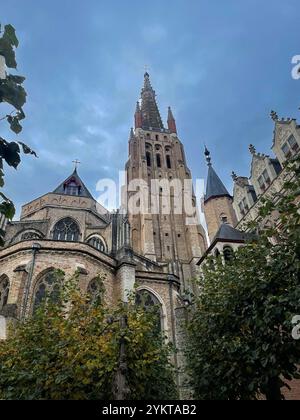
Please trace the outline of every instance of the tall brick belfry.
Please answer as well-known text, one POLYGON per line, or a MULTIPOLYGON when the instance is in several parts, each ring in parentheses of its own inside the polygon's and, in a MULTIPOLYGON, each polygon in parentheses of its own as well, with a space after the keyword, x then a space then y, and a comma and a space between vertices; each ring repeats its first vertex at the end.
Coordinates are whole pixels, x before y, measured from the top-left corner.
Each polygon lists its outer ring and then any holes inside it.
POLYGON ((155 92, 151 84, 149 74, 145 72, 144 79, 144 85, 141 92, 141 100, 137 103, 135 115, 135 130, 131 130, 129 142, 129 159, 126 166, 129 202, 134 193, 130 186, 132 180, 142 180, 147 191, 149 200, 146 211, 142 210, 137 214, 132 214, 129 207, 129 219, 132 231, 132 244, 135 252, 163 266, 165 271, 178 276, 181 280, 183 287, 187 285, 189 279, 194 276, 196 259, 202 255, 206 247, 205 231, 199 222, 198 216, 191 218, 191 212, 186 208, 195 206, 196 200, 192 186, 187 200, 182 200, 182 211, 178 211, 178 205, 174 203, 174 198, 185 195, 184 185, 191 185, 191 173, 187 165, 183 145, 177 135, 176 122, 170 107, 168 111, 168 128, 165 128, 157 105, 155 92), (170 196, 170 212, 166 211, 164 204, 169 192, 170 196), (157 202, 157 212, 153 211, 153 201, 157 202), (169 191, 164 187, 169 184, 169 191))

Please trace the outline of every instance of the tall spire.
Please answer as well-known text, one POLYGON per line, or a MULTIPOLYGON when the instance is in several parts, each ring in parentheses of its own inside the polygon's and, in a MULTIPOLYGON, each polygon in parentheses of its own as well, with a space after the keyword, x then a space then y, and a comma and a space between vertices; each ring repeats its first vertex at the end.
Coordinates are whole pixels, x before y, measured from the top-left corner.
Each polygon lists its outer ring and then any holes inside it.
POLYGON ((164 128, 162 121, 156 101, 156 95, 153 89, 150 81, 150 77, 147 71, 144 76, 144 86, 141 93, 142 102, 141 109, 142 123, 142 127, 146 129, 156 129, 160 130, 164 128))
POLYGON ((173 133, 177 134, 177 131, 176 122, 172 112, 171 107, 169 107, 168 110, 168 129, 173 133))
POLYGON ((138 128, 142 128, 142 115, 139 102, 138 101, 136 105, 135 118, 135 126, 136 130, 138 128))
POLYGON ((206 146, 205 150, 205 154, 207 162, 209 168, 208 170, 207 185, 205 197, 205 202, 213 198, 221 197, 225 196, 232 197, 229 193, 221 180, 213 168, 211 160, 211 155, 209 151, 206 146))

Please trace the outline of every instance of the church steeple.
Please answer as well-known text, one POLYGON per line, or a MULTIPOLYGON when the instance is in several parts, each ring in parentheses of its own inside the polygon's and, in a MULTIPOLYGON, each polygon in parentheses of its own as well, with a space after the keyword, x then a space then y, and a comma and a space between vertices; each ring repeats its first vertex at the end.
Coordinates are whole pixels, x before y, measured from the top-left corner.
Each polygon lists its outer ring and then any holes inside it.
POLYGON ((177 134, 177 131, 176 122, 172 112, 171 107, 169 107, 168 110, 168 129, 169 129, 171 133, 173 133, 177 134))
MULTIPOLYGON (((156 129, 160 130, 164 128, 156 100, 156 94, 151 84, 150 79, 148 72, 146 72, 144 76, 144 86, 142 90, 141 95, 142 102, 141 106, 142 128, 147 129, 156 129)), ((135 114, 138 115, 138 113, 135 114)))
POLYGON ((138 128, 142 128, 142 115, 141 111, 140 104, 138 101, 136 105, 135 118, 135 126, 136 130, 138 128))

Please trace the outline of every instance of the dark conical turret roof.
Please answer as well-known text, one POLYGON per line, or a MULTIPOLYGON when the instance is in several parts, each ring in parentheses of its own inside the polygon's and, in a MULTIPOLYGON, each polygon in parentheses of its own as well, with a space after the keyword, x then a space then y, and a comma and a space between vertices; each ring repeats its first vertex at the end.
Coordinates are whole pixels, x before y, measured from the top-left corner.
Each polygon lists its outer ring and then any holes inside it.
POLYGON ((75 184, 78 188, 78 196, 83 197, 89 198, 93 199, 93 197, 79 176, 76 168, 73 173, 63 182, 53 191, 53 193, 58 194, 67 194, 66 189, 71 183, 75 184))
POLYGON ((206 147, 205 154, 208 164, 209 169, 208 170, 207 184, 205 197, 205 201, 207 201, 212 198, 217 197, 226 196, 231 197, 231 196, 221 180, 215 171, 212 166, 210 152, 209 152, 206 147))

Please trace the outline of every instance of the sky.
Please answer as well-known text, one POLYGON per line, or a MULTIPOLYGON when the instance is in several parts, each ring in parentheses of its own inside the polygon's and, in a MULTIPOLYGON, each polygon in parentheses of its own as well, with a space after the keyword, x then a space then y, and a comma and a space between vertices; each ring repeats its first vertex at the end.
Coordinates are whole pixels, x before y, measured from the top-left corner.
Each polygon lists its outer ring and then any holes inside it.
POLYGON ((24 109, 26 116, 22 133, 16 136, 0 127, 0 135, 27 143, 38 153, 38 159, 25 155, 18 170, 6 167, 6 182, 5 191, 15 203, 19 214, 21 205, 55 189, 73 170, 73 159, 81 160, 79 175, 97 199, 96 184, 99 179, 108 178, 118 179, 119 170, 123 170, 128 156, 128 139, 136 102, 140 95, 146 64, 150 74, 162 116, 166 121, 167 107, 171 105, 176 119, 179 136, 185 147, 188 163, 194 178, 206 178, 207 169, 203 153, 204 143, 211 150, 214 167, 230 192, 232 188, 231 171, 235 171, 238 175, 249 176, 251 156, 247 147, 253 143, 260 152, 271 154, 274 124, 269 115, 273 109, 282 117, 299 118, 300 94, 300 81, 292 78, 292 57, 300 54, 299 33, 300 8, 298 0, 225 0, 138 0, 63 0, 12 0, 1 3, 0 23, 14 25, 20 42, 17 52, 18 74, 26 76, 25 86, 28 96, 24 109))

